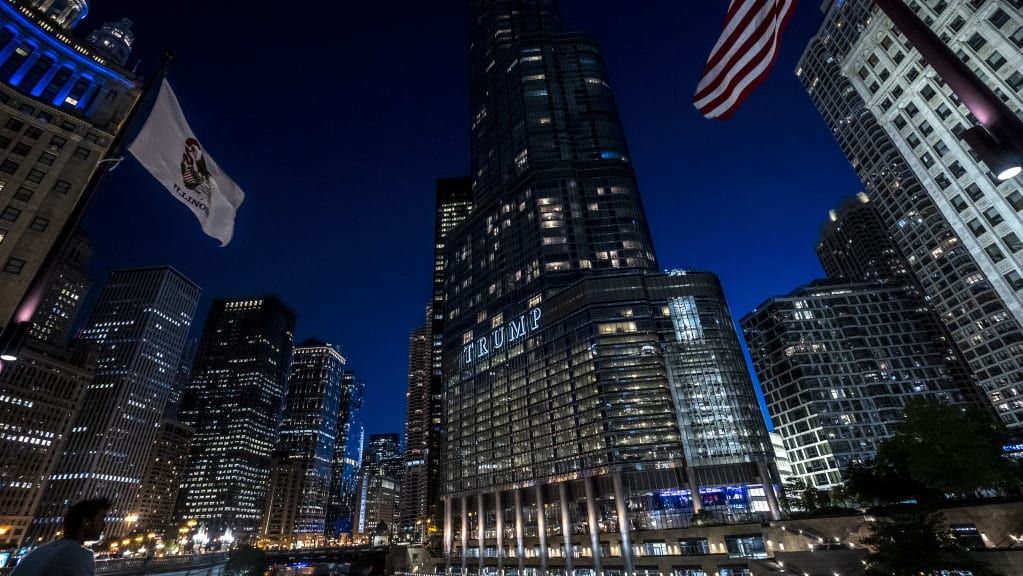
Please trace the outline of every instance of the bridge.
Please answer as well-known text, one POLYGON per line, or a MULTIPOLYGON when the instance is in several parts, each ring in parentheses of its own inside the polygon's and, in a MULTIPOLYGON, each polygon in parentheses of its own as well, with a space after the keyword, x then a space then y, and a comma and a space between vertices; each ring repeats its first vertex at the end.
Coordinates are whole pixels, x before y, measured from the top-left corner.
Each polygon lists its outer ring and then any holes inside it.
POLYGON ((218 576, 222 574, 228 560, 228 554, 224 552, 217 553, 171 556, 159 558, 131 558, 107 560, 96 561, 96 574, 107 576, 218 576))

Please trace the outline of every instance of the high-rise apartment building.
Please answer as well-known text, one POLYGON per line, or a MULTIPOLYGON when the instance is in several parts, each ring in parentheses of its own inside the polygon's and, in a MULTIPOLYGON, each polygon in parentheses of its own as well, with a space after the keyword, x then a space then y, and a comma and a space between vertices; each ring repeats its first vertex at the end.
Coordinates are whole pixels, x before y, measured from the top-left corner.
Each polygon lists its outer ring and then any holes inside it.
POLYGON ((472 211, 445 238, 442 372, 445 404, 442 480, 444 544, 452 569, 634 572, 637 549, 666 543, 666 530, 683 529, 696 511, 719 516, 723 522, 777 514, 772 449, 718 278, 706 273, 660 273, 611 87, 599 47, 585 35, 563 32, 554 0, 474 0, 471 4, 471 143, 472 211))
POLYGON ((175 370, 186 341, 200 293, 199 287, 172 268, 160 267, 111 272, 80 339, 90 348, 95 376, 87 387, 61 459, 50 479, 31 531, 35 544, 52 538, 61 528, 61 518, 68 505, 79 500, 100 496, 109 498, 114 504, 107 517, 107 536, 118 536, 131 531, 137 514, 134 508, 144 471, 174 382, 175 370))
MULTIPOLYGON (((425 538, 430 517, 430 486, 427 459, 430 454, 431 386, 433 349, 432 345, 430 317, 432 310, 428 309, 427 324, 413 331, 409 338, 408 382, 406 398, 405 458, 401 491, 398 531, 404 539, 420 542, 425 538)), ((439 453, 433 452, 435 458, 439 453)))
POLYGON ((300 541, 306 546, 322 543, 327 533, 326 521, 337 441, 344 442, 341 414, 343 397, 345 359, 335 346, 308 339, 294 349, 282 422, 274 458, 261 535, 264 541, 286 546, 300 541))
POLYGON ((431 347, 427 389, 420 389, 418 377, 413 378, 413 351, 410 347, 409 399, 407 417, 407 436, 412 438, 406 446, 407 481, 402 484, 402 494, 401 529, 415 531, 418 524, 421 537, 427 534, 423 526, 440 526, 443 513, 440 505, 441 455, 444 433, 443 373, 442 372, 446 292, 444 288, 446 263, 446 243, 451 231, 464 221, 472 209, 472 178, 468 177, 438 178, 436 185, 434 235, 434 262, 432 302, 428 308, 426 327, 431 347))
POLYGON ((218 299, 213 302, 198 349, 191 380, 186 388, 178 419, 195 430, 179 498, 178 515, 181 520, 195 520, 205 526, 212 539, 229 529, 239 541, 254 541, 259 529, 270 476, 271 455, 280 424, 292 351, 295 314, 274 296, 233 299, 218 299))
POLYGON ((355 510, 355 496, 359 470, 362 464, 362 457, 364 434, 361 417, 361 411, 365 388, 365 383, 351 371, 345 371, 343 379, 338 423, 339 437, 335 445, 330 494, 328 504, 326 534, 329 539, 339 539, 348 538, 352 536, 355 510))
POLYGON ((880 443, 891 437, 902 420, 906 401, 922 396, 962 404, 965 390, 974 390, 974 382, 915 289, 904 283, 850 282, 843 280, 820 280, 785 295, 768 299, 741 320, 750 354, 776 431, 782 436, 793 476, 821 489, 841 484, 848 465, 873 460, 880 443))
POLYGON ((816 253, 828 278, 845 278, 856 281, 876 281, 881 280, 907 282, 912 281, 908 265, 890 237, 879 213, 866 194, 862 192, 853 197, 847 198, 837 208, 830 211, 828 220, 822 225, 821 238, 816 247, 816 253))
MULTIPOLYGON (((959 135, 975 122, 965 107, 870 0, 847 0, 825 3, 826 18, 802 56, 796 73, 861 179, 890 236, 906 260, 909 269, 979 381, 981 390, 1009 427, 1023 426, 1023 327, 1023 189, 1018 178, 999 182, 986 166, 977 162, 959 135)), ((954 50, 962 60, 1018 113, 1023 107, 1023 72, 1011 64, 1023 45, 1023 14, 1019 2, 990 2, 930 0, 910 3, 910 7, 954 50)))
POLYGON ((87 182, 121 130, 130 110, 140 94, 140 83, 134 75, 94 45, 76 38, 74 27, 89 9, 86 0, 13 0, 0 2, 0 326, 8 322, 49 252, 56 246, 59 236, 81 199, 87 182))
POLYGON ((92 254, 92 245, 83 233, 78 232, 66 248, 50 282, 48 289, 37 307, 28 333, 30 337, 47 342, 55 346, 64 346, 67 342, 76 319, 90 285, 89 264, 92 254))

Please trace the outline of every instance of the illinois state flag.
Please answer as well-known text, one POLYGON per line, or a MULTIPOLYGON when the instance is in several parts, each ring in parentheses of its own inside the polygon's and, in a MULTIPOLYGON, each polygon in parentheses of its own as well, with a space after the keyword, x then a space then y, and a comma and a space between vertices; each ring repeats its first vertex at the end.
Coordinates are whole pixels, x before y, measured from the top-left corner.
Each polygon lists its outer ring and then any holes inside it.
POLYGON ((128 148, 138 161, 180 201, 187 206, 199 220, 203 231, 226 246, 232 238, 236 213, 244 199, 244 193, 237 184, 220 169, 195 136, 185 119, 177 99, 168 83, 164 78, 151 113, 137 136, 128 148))

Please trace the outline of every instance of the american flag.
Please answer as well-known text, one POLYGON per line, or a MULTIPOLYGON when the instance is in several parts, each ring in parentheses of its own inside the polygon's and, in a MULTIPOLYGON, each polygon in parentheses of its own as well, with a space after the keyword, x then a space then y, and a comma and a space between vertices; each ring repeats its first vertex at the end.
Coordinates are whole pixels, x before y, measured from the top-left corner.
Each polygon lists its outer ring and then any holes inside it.
POLYGON ((707 118, 726 119, 731 116, 748 95, 766 79, 776 59, 781 35, 795 8, 796 0, 731 0, 723 31, 711 53, 693 99, 694 106, 707 118))

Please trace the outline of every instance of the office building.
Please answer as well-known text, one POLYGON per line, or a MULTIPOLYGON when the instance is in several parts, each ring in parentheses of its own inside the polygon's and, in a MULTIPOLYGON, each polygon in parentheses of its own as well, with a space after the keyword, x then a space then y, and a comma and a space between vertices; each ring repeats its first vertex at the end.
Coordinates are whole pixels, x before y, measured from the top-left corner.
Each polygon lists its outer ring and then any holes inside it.
POLYGON ((86 389, 60 461, 50 479, 32 527, 32 545, 49 540, 61 530, 61 518, 68 504, 87 498, 107 497, 114 503, 107 516, 107 537, 114 537, 129 533, 137 516, 134 506, 147 462, 174 382, 175 370, 185 344, 200 293, 200 288, 171 267, 113 271, 105 284, 87 324, 80 337, 92 354, 95 376, 86 389))
POLYGON ((344 382, 345 359, 336 347, 316 340, 306 340, 294 350, 282 423, 273 461, 261 535, 263 542, 284 546, 302 542, 302 547, 323 544, 327 532, 326 524, 336 446, 338 441, 344 442, 341 413, 344 382))
POLYGON ((17 550, 25 539, 31 522, 41 501, 47 482, 63 451, 65 442, 70 432, 72 420, 80 406, 86 385, 91 381, 92 373, 73 360, 70 354, 52 345, 31 340, 20 350, 18 362, 6 363, 0 375, 0 525, 4 530, 0 537, 0 553, 17 550))
POLYGON ((741 320, 747 344, 776 433, 782 436, 793 476, 823 490, 842 483, 848 465, 873 460, 880 444, 892 436, 903 419, 903 410, 909 399, 925 397, 953 403, 964 402, 963 390, 972 390, 976 385, 916 291, 905 284, 872 282, 849 283, 843 280, 819 280, 783 296, 770 298, 741 320))
POLYGON ((188 445, 195 431, 170 417, 164 417, 161 421, 148 459, 142 475, 142 480, 133 510, 137 519, 134 527, 136 532, 143 534, 155 533, 161 535, 174 532, 175 524, 174 512, 182 481, 188 453, 188 445))
MULTIPOLYGON (((985 165, 977 161, 959 135, 975 123, 959 100, 870 0, 848 0, 825 3, 825 20, 804 51, 796 73, 861 180, 890 237, 907 262, 909 270, 979 381, 980 391, 1010 429, 1023 426, 1023 364, 1023 216, 1023 192, 1018 178, 999 182, 985 165)), ((910 2, 910 6, 1017 115, 1023 107, 1023 72, 1011 64, 1023 45, 1023 15, 1017 2, 930 1, 910 2)))
POLYGON ((178 417, 182 423, 195 429, 180 495, 177 516, 182 521, 195 520, 206 528, 212 540, 230 529, 237 541, 254 543, 260 526, 270 477, 271 455, 280 426, 292 351, 295 314, 274 296, 217 300, 213 302, 197 352, 191 379, 185 391, 178 417))
POLYGON ((118 134, 124 129, 129 110, 140 96, 139 79, 92 44, 78 38, 74 27, 89 10, 85 0, 13 0, 0 3, 0 325, 6 324, 25 295, 47 254, 56 247, 64 227, 76 225, 70 217, 82 198, 86 184, 118 134))
MULTIPOLYGON (((648 546, 662 549, 701 512, 726 522, 755 521, 778 514, 775 487, 778 481, 768 436, 720 284, 711 273, 660 272, 608 75, 597 43, 582 34, 563 32, 554 1, 478 0, 471 3, 470 75, 472 211, 445 238, 442 371, 445 405, 441 492, 445 511, 442 532, 448 570, 503 570, 635 572, 638 552, 648 546)), ((668 557, 656 565, 667 573, 668 557)))
POLYGON ((351 371, 345 371, 343 379, 338 429, 340 433, 336 443, 333 462, 330 494, 328 503, 326 536, 333 540, 346 540, 352 537, 355 511, 355 496, 358 479, 358 473, 361 467, 364 442, 364 433, 361 416, 361 410, 366 384, 351 371))
POLYGON ((889 281, 912 282, 907 263, 888 234, 880 215, 865 193, 861 193, 843 200, 839 207, 830 211, 828 219, 822 227, 821 238, 816 247, 816 254, 829 278, 845 278, 855 281, 889 281))
POLYGON ((362 456, 362 466, 359 471, 355 502, 356 516, 353 536, 371 539, 381 522, 387 526, 388 534, 392 534, 398 520, 404 460, 402 456, 399 433, 371 434, 362 456))

